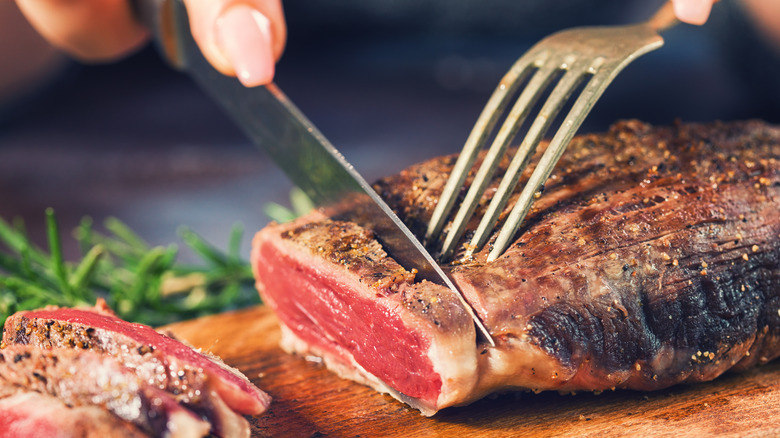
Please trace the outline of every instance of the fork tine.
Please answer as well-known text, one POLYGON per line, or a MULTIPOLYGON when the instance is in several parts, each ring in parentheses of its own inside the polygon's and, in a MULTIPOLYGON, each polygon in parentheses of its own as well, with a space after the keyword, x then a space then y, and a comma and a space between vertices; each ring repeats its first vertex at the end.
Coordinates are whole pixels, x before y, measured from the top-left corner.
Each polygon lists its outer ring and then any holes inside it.
POLYGON ((545 38, 519 59, 493 94, 480 116, 456 162, 433 213, 424 240, 428 245, 437 240, 480 150, 501 114, 511 93, 505 86, 508 79, 511 91, 518 87, 517 77, 528 75, 530 63, 523 64, 527 58, 543 53, 546 58, 559 58, 567 61, 547 72, 551 64, 537 62, 538 70, 523 91, 496 135, 451 225, 438 257, 443 261, 452 254, 486 189, 507 147, 538 98, 540 93, 548 88, 551 72, 559 69, 565 71, 530 127, 500 183, 466 250, 466 258, 483 246, 493 231, 528 162, 564 104, 586 76, 591 76, 550 143, 505 221, 488 255, 487 262, 493 261, 503 253, 531 206, 535 193, 548 177, 573 136, 597 100, 617 74, 635 59, 663 45, 663 39, 657 32, 673 25, 676 21, 671 0, 667 0, 659 11, 649 21, 627 26, 578 28, 558 32, 545 38))
POLYGON ((547 59, 544 65, 535 73, 518 98, 499 130, 472 182, 447 234, 441 249, 441 259, 447 259, 453 252, 476 208, 500 161, 504 154, 507 147, 514 137, 533 106, 541 95, 543 91, 547 89, 555 74, 564 62, 562 57, 547 59))
MULTIPOLYGON (((561 126, 554 136, 524 188, 499 233, 488 256, 487 261, 493 261, 501 255, 509 244, 517 229, 529 211, 534 199, 534 195, 549 176, 555 166, 579 127, 597 100, 617 73, 611 68, 605 68, 591 78, 581 94, 575 102, 561 126)), ((598 58, 594 64, 590 66, 590 70, 594 71, 600 67, 598 58)))
POLYGON ((577 62, 561 79, 552 92, 534 121, 512 160, 501 182, 477 228, 467 250, 467 256, 482 246, 489 236, 496 224, 498 217, 503 210, 518 182, 519 178, 554 119, 573 91, 579 86, 586 75, 590 66, 577 62))
POLYGON ((425 235, 424 241, 427 245, 440 233, 453 207, 459 192, 478 154, 501 114, 518 87, 528 76, 533 70, 534 66, 544 60, 543 56, 526 56, 519 58, 502 79, 485 106, 466 141, 464 146, 443 189, 442 193, 433 213, 425 235))

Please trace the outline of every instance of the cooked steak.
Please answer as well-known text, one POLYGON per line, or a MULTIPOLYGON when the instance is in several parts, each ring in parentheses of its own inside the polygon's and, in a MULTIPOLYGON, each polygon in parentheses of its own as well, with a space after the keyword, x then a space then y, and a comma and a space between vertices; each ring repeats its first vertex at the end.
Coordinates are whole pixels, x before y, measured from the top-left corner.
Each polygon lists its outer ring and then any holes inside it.
POLYGON ((0 438, 38 437, 55 438, 140 438, 149 436, 131 424, 98 407, 93 406, 77 407, 69 407, 54 397, 35 392, 25 391, 16 388, 6 397, 0 399, 0 438))
MULTIPOLYGON (((212 387, 230 408, 242 414, 257 415, 264 412, 270 402, 270 397, 254 385, 238 371, 227 366, 219 358, 198 352, 172 337, 164 335, 148 326, 122 321, 101 300, 96 307, 89 309, 56 308, 19 312, 8 318, 5 324, 3 336, 3 345, 28 344, 43 348, 64 347, 87 349, 120 357, 122 361, 130 366, 147 363, 144 356, 153 352, 158 352, 171 369, 179 369, 186 373, 204 373, 212 382, 212 387)), ((169 385, 179 385, 176 381, 170 380, 169 385)), ((180 391, 172 386, 171 391, 180 391)))
MULTIPOLYGON (((463 247, 445 267, 496 340, 496 348, 478 344, 473 324, 447 288, 420 280, 386 255, 370 230, 314 212, 289 224, 272 224, 257 234, 253 243, 252 261, 261 295, 280 317, 285 350, 322 356, 328 366, 339 373, 389 393, 430 415, 447 406, 469 403, 491 392, 513 389, 574 391, 624 388, 651 390, 679 383, 711 380, 727 370, 739 370, 777 358, 780 348, 780 128, 755 121, 654 127, 635 121, 617 123, 605 134, 581 135, 572 142, 507 251, 494 262, 486 263, 489 245, 466 260, 463 247)), ((421 236, 456 157, 450 156, 427 161, 377 183, 375 187, 414 232, 421 236)), ((490 199, 501 171, 482 201, 490 199)), ((529 168, 520 180, 520 188, 531 172, 529 168)), ((487 207, 484 201, 476 217, 487 207)))
MULTIPOLYGON (((120 379, 130 379, 125 388, 143 398, 146 392, 163 394, 159 400, 169 398, 177 408, 179 402, 187 408, 183 409, 209 421, 212 433, 218 436, 249 436, 249 425, 242 415, 257 415, 265 411, 271 399, 238 371, 227 366, 220 359, 194 350, 190 347, 145 325, 129 323, 116 317, 102 300, 96 307, 87 309, 49 308, 33 311, 19 312, 7 319, 4 328, 1 354, 7 357, 20 349, 26 349, 31 360, 0 366, 0 379, 12 380, 13 372, 17 368, 41 375, 44 382, 59 382, 64 377, 59 374, 64 368, 52 366, 86 362, 94 363, 95 372, 102 372, 120 379), (46 360, 54 364, 45 367, 46 360)), ((78 382, 86 377, 86 372, 65 386, 81 385, 74 395, 95 401, 100 388, 89 387, 88 382, 78 382)), ((64 398, 59 393, 48 390, 50 394, 58 396, 69 405, 76 403, 64 398)), ((164 431, 158 427, 146 427, 156 433, 164 431)), ((22 387, 33 387, 29 384, 17 383, 22 387)), ((161 417, 155 413, 152 418, 161 417)))
MULTIPOLYGON (((43 350, 27 345, 13 345, 0 350, 0 381, 5 385, 14 385, 20 388, 56 397, 68 406, 93 406, 103 408, 117 417, 133 424, 151 436, 163 437, 170 436, 193 437, 205 436, 209 432, 210 424, 180 405, 171 394, 152 384, 156 381, 123 366, 113 357, 95 352, 61 348, 43 350)), ((166 377, 161 371, 155 377, 166 377)))

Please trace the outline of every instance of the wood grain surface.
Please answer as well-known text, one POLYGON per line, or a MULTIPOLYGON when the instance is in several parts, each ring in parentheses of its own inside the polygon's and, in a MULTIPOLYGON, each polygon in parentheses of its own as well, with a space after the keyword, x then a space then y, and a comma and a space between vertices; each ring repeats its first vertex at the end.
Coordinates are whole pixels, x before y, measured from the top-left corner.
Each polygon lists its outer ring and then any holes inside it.
POLYGON ((448 408, 429 419, 393 399, 361 385, 337 378, 314 359, 285 354, 278 346, 280 334, 276 317, 264 306, 179 323, 166 327, 196 347, 220 356, 229 364, 239 369, 274 398, 271 407, 265 414, 251 419, 253 436, 296 437, 359 437, 392 436, 436 437, 611 436, 663 436, 686 437, 719 436, 780 436, 780 360, 741 374, 730 373, 712 382, 692 385, 682 385, 656 392, 618 391, 599 394, 580 393, 573 396, 554 393, 513 393, 487 398, 465 407, 448 408))

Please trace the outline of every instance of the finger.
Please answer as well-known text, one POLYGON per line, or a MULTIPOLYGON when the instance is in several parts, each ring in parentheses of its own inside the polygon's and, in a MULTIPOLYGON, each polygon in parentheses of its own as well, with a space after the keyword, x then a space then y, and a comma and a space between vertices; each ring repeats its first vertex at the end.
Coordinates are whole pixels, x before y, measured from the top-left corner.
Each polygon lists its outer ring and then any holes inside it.
POLYGON ((767 37, 769 41, 774 43, 776 47, 780 48, 780 1, 774 0, 743 0, 742 4, 761 33, 767 37))
POLYGON ((185 0, 189 16, 193 35, 205 57, 215 68, 224 74, 238 77, 243 84, 249 87, 270 83, 273 77, 275 63, 282 54, 286 41, 286 26, 282 6, 280 0, 185 0))
POLYGON ((104 61, 119 58, 142 46, 148 37, 148 33, 134 18, 127 0, 17 0, 17 4, 32 26, 53 45, 82 60, 89 61, 104 61))
POLYGON ((701 25, 706 22, 710 14, 713 3, 718 0, 674 0, 674 12, 678 19, 683 22, 696 25, 701 25))

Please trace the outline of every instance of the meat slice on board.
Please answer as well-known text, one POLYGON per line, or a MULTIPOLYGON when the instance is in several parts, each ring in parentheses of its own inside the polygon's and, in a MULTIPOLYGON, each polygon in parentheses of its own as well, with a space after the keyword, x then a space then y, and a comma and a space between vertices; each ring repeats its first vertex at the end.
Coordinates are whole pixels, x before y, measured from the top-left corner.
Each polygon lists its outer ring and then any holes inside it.
POLYGON ((179 404, 171 394, 149 383, 147 376, 140 375, 116 361, 113 357, 94 352, 60 348, 44 350, 26 345, 13 345, 0 350, 0 380, 7 385, 15 385, 26 390, 54 396, 69 406, 94 406, 102 408, 153 436, 204 436, 209 432, 210 424, 179 404))
POLYGON ((183 422, 189 415, 206 425, 206 432, 225 437, 250 436, 249 424, 243 415, 257 415, 265 411, 271 398, 251 383, 243 374, 223 363, 219 358, 199 352, 171 337, 160 333, 148 326, 126 322, 115 316, 101 300, 96 307, 74 309, 53 307, 32 311, 18 312, 7 319, 4 329, 1 354, 6 360, 0 367, 0 377, 22 387, 50 394, 59 398, 69 405, 100 405, 120 417, 139 425, 144 430, 153 434, 166 434, 166 424, 146 424, 176 413, 183 422), (120 394, 125 399, 160 408, 161 412, 143 411, 127 416, 124 408, 134 405, 110 398, 112 393, 120 394), (116 391, 105 391, 106 384, 95 386, 95 382, 122 382, 116 391), (73 367, 86 371, 77 375, 68 375, 67 370, 73 367))
POLYGON ((3 336, 3 345, 28 344, 43 348, 62 346, 92 350, 122 357, 122 361, 130 365, 134 363, 144 364, 145 355, 155 352, 171 364, 177 364, 186 371, 190 369, 201 370, 212 382, 213 388, 230 408, 242 414, 257 415, 265 411, 270 401, 270 397, 254 385, 238 371, 225 365, 220 359, 197 351, 177 340, 157 332, 149 326, 122 321, 101 300, 96 307, 90 309, 74 308, 55 308, 18 312, 7 319, 3 336))

